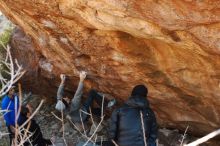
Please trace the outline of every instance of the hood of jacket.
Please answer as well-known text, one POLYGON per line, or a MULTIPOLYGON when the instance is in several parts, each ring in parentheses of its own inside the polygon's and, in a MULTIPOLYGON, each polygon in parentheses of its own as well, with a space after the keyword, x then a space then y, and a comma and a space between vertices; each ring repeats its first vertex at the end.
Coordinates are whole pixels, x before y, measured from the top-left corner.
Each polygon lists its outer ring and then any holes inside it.
POLYGON ((149 107, 149 100, 148 102, 147 98, 138 96, 133 96, 129 97, 130 98, 126 101, 125 105, 126 104, 131 107, 140 108, 145 108, 149 107))

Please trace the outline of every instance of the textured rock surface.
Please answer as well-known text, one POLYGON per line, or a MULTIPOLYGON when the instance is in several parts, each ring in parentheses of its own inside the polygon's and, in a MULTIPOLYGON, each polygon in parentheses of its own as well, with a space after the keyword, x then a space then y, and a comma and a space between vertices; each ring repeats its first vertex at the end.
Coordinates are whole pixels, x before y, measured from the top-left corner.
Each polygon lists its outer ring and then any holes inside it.
POLYGON ((58 78, 58 74, 63 73, 68 74, 70 79, 69 89, 72 88, 71 84, 76 85, 76 78, 78 71, 83 69, 89 72, 89 79, 86 85, 87 89, 93 87, 106 92, 111 93, 119 99, 126 99, 134 85, 139 83, 143 83, 147 85, 150 91, 149 96, 153 108, 156 112, 161 126, 176 127, 183 130, 190 124, 190 131, 196 134, 204 134, 218 128, 220 124, 220 90, 219 86, 220 72, 220 1, 216 0, 183 0, 179 1, 173 0, 61 0, 5 0, 0 2, 0 8, 5 15, 13 22, 18 25, 29 35, 33 42, 33 47, 27 46, 19 47, 18 53, 25 55, 21 61, 28 67, 28 71, 33 72, 32 77, 36 77, 35 88, 43 88, 44 92, 48 92, 49 88, 57 86, 58 78))

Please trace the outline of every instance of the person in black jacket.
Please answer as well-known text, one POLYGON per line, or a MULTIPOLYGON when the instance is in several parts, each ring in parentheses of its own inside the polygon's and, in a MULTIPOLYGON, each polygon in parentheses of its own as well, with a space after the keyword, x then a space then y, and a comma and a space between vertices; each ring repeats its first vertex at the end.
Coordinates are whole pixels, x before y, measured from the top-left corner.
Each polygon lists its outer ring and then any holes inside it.
POLYGON ((136 86, 135 86, 129 98, 122 107, 119 108, 115 110, 112 114, 109 125, 109 139, 110 141, 114 140, 119 146, 146 146, 146 142, 148 146, 156 146, 157 133, 158 129, 157 128, 157 124, 154 112, 152 110, 149 106, 149 103, 146 97, 148 92, 147 88, 143 85, 138 85, 136 86), (143 116, 143 118, 141 118, 141 117, 141 112, 143 116), (142 128, 143 126, 144 124, 144 128, 142 128))
MULTIPOLYGON (((32 136, 28 139, 31 141, 26 141, 24 144, 24 146, 30 146, 28 145, 39 146, 45 146, 52 145, 52 142, 48 139, 44 139, 40 128, 39 126, 34 119, 32 119, 23 127, 27 130, 32 133, 32 136), (30 126, 29 128, 29 124, 30 122, 30 126)), ((28 118, 30 113, 28 108, 23 106, 22 105, 20 114, 21 116, 21 126, 28 118)), ((23 132, 22 132, 23 134, 25 133, 23 132)), ((30 134, 26 135, 29 136, 29 135, 30 134)))

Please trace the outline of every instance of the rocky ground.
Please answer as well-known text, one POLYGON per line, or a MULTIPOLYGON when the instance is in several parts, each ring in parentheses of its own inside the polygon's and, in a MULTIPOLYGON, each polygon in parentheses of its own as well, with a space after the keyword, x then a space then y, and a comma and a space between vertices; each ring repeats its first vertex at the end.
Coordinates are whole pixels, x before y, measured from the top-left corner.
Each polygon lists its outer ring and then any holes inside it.
MULTIPOLYGON (((34 118, 40 126, 44 137, 49 139, 54 136, 56 146, 63 146, 65 145, 62 138, 62 125, 60 121, 52 115, 52 112, 58 116, 61 117, 60 113, 54 110, 55 104, 55 103, 54 99, 50 99, 46 98, 45 102, 37 114, 34 118)), ((159 141, 158 145, 161 146, 179 146, 182 138, 182 134, 180 134, 178 130, 171 130, 163 128, 165 129, 159 129, 159 141)), ((76 131, 71 123, 70 123, 65 119, 64 125, 65 129, 65 138, 68 144, 68 146, 73 146, 77 145, 78 146, 82 145, 82 144, 84 140, 80 134, 80 133, 76 131)), ((98 133, 97 140, 98 141, 102 140, 101 139, 105 140, 106 138, 106 130, 107 120, 106 118, 102 125, 102 130, 98 133)), ((33 95, 28 101, 32 106, 35 109, 43 98, 39 96, 33 95)), ((8 144, 8 137, 6 136, 7 137, 2 137, 0 140, 0 146, 7 146, 8 144)), ((194 140, 193 136, 186 135, 184 142, 188 142, 194 140)), ((1 126, 0 131, 3 132, 7 132, 7 130, 3 123, 4 123, 2 119, 1 120, 1 126)), ((207 146, 211 144, 209 144, 203 144, 203 146, 207 146)), ((91 122, 89 122, 89 126, 87 127, 91 127, 91 122)), ((214 146, 213 142, 211 145, 214 146)))

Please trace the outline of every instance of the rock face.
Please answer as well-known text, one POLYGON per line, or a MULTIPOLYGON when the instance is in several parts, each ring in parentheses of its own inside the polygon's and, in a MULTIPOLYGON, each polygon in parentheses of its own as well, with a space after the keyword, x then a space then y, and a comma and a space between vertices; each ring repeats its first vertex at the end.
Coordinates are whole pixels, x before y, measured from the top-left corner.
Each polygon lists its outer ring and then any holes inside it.
MULTIPOLYGON (((0 2, 0 9, 10 20, 21 27, 34 43, 30 46, 16 46, 17 52, 17 56, 21 55, 19 60, 26 66, 29 72, 27 76, 32 77, 33 82, 35 88, 41 89, 40 92, 49 93, 51 88, 55 90, 59 80, 59 74, 62 73, 69 75, 69 81, 67 89, 71 90, 73 86, 75 87, 78 81, 78 71, 83 70, 88 71, 89 75, 86 84, 87 89, 92 87, 107 93, 111 93, 119 99, 124 100, 129 96, 130 92, 134 85, 142 83, 147 85, 149 89, 149 98, 152 107, 156 112, 160 126, 173 127, 184 130, 189 124, 191 133, 198 134, 205 134, 219 127, 220 123, 220 89, 219 85, 220 73, 220 1, 216 0, 184 0, 180 1, 172 0, 59 0, 5 0, 0 2)), ((30 43, 23 40, 23 44, 30 43)), ((19 35, 18 40, 22 38, 19 35)))

